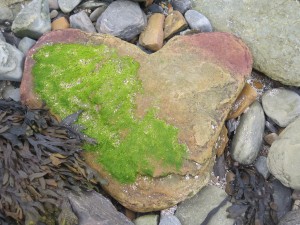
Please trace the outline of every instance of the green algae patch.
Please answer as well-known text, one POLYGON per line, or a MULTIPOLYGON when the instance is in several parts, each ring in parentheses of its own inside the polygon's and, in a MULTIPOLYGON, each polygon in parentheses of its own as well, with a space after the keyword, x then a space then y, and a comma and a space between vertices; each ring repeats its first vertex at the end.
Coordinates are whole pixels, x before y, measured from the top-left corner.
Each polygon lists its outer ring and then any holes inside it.
POLYGON ((143 93, 142 84, 137 75, 139 64, 133 59, 129 57, 119 57, 116 51, 104 45, 56 44, 43 46, 34 56, 36 62, 33 70, 35 91, 46 103, 52 112, 63 118, 79 110, 84 110, 78 122, 86 127, 84 133, 98 141, 96 145, 85 144, 84 150, 97 152, 97 161, 115 178, 122 183, 131 183, 135 181, 138 174, 152 176, 157 166, 163 166, 167 168, 180 169, 187 150, 186 145, 178 143, 178 129, 157 118, 156 113, 158 109, 151 108, 142 119, 135 118, 134 113, 136 108, 135 97, 138 93, 143 93))

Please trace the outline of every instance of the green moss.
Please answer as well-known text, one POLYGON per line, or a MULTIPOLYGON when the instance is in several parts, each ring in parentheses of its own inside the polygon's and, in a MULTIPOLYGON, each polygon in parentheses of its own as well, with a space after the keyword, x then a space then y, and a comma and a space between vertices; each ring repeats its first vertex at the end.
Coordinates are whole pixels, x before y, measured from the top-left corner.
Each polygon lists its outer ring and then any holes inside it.
POLYGON ((137 174, 147 175, 151 176, 157 165, 156 161, 160 161, 163 166, 179 169, 181 166, 186 153, 186 146, 178 143, 178 129, 156 118, 156 110, 153 108, 149 110, 144 118, 138 119, 134 117, 135 103, 135 95, 143 92, 141 81, 137 78, 138 63, 129 57, 121 57, 113 50, 103 45, 98 46, 74 44, 57 44, 44 46, 34 57, 36 63, 33 70, 35 85, 35 90, 56 115, 63 117, 82 109, 84 112, 78 122, 86 127, 85 134, 97 140, 98 145, 84 145, 85 150, 96 151, 98 156, 98 162, 117 179, 123 183, 135 182, 137 174))

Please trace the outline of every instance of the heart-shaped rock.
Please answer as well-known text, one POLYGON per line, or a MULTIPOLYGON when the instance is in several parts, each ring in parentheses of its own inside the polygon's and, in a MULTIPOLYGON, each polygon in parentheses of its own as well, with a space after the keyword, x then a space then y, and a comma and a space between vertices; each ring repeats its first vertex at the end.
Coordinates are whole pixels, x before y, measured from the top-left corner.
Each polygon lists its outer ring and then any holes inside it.
MULTIPOLYGON (((120 182, 104 165, 108 162, 101 163, 98 153, 86 151, 85 158, 89 165, 99 172, 100 176, 110 182, 102 187, 126 207, 134 211, 144 212, 160 210, 174 205, 198 192, 209 180, 215 156, 215 147, 218 137, 231 106, 244 86, 245 78, 250 74, 252 67, 252 60, 249 50, 241 40, 228 33, 204 33, 188 36, 177 36, 172 39, 158 52, 148 55, 142 51, 136 46, 111 36, 87 33, 73 29, 50 32, 42 37, 27 55, 21 88, 21 96, 22 102, 30 107, 41 107, 41 102, 33 89, 34 83, 32 72, 35 64, 34 55, 42 46, 57 43, 76 43, 86 45, 104 45, 114 49, 120 57, 129 56, 140 65, 137 71, 137 77, 141 81, 142 91, 134 95, 134 113, 135 121, 141 120, 147 116, 149 111, 154 108, 157 119, 166 123, 165 128, 173 127, 179 136, 174 139, 181 146, 186 146, 186 153, 179 156, 182 161, 179 167, 173 167, 165 163, 164 155, 155 162, 151 156, 159 149, 154 148, 156 142, 167 142, 168 136, 164 135, 164 131, 158 135, 153 134, 152 141, 143 145, 150 150, 149 160, 142 158, 137 167, 142 167, 142 163, 151 164, 154 169, 146 176, 147 172, 141 170, 133 183, 120 182)), ((120 165, 111 160, 110 164, 117 167, 124 166, 124 170, 134 164, 130 157, 127 164, 120 165)), ((123 135, 128 136, 131 128, 127 127, 123 135)), ((89 61, 85 59, 78 62, 74 60, 74 65, 89 61)), ((94 70, 104 65, 101 59, 94 70)), ((62 95, 69 90, 61 89, 58 95, 62 95)), ((102 87, 94 89, 94 93, 102 91, 102 87)), ((75 59, 69 55, 65 60, 70 61, 75 59)), ((43 56, 51 57, 51 51, 43 56)), ((175 155, 172 149, 165 149, 175 155)), ((124 69, 120 63, 120 70, 124 69)), ((66 102, 72 100, 66 98, 66 102)), ((73 108, 73 112, 79 109, 73 108)), ((120 138, 121 144, 124 139, 120 138)), ((104 110, 100 107, 99 111, 104 110)), ((57 63, 52 60, 51 63, 57 63)), ((101 156, 101 147, 99 151, 101 156)))

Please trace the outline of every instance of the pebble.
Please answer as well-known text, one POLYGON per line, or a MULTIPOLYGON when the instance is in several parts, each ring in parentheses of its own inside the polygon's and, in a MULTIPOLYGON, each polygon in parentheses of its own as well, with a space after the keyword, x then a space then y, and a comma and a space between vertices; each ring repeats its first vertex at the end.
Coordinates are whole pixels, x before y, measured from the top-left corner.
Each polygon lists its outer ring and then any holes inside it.
POLYGON ((97 21, 97 20, 106 9, 107 7, 107 5, 105 5, 100 7, 99 7, 94 10, 90 15, 90 20, 93 22, 97 21))
POLYGON ((187 23, 185 19, 182 14, 178 11, 174 11, 168 15, 165 20, 164 31, 164 38, 167 39, 171 38, 173 35, 187 28, 187 23))
POLYGON ((50 18, 53 19, 59 15, 57 14, 59 14, 57 10, 51 10, 50 14, 50 18))
POLYGON ((250 85, 247 83, 246 83, 242 91, 239 95, 232 107, 232 108, 228 115, 227 119, 231 119, 236 118, 242 114, 256 99, 258 94, 257 93, 255 89, 250 85))
POLYGON ((47 2, 47 0, 34 0, 31 2, 22 9, 16 17, 12 25, 12 31, 19 37, 28 37, 33 39, 37 39, 45 33, 51 30, 51 26, 49 8, 47 2))
POLYGON ((188 10, 191 9, 192 5, 192 4, 191 0, 174 0, 172 1, 172 5, 174 9, 175 10, 176 10, 183 14, 188 10))
POLYGON ((48 0, 50 10, 55 10, 59 9, 58 0, 48 0))
POLYGON ((152 4, 148 7, 148 11, 152 13, 162 13, 162 15, 164 11, 163 8, 159 5, 154 3, 152 4))
POLYGON ((149 215, 145 215, 137 218, 134 222, 135 225, 157 225, 158 221, 158 215, 155 215, 151 214, 149 215))
POLYGON ((99 33, 107 33, 125 40, 131 40, 142 32, 146 26, 147 22, 146 16, 137 3, 126 0, 122 1, 115 1, 111 3, 98 19, 96 23, 96 28, 99 33))
POLYGON ((36 41, 30 38, 26 37, 24 37, 24 39, 23 37, 19 43, 18 48, 18 49, 23 52, 24 55, 26 55, 29 50, 36 42, 36 41))
POLYGON ((100 225, 107 224, 111 225, 115 224, 122 225, 133 225, 133 223, 127 219, 125 215, 117 211, 109 199, 105 198, 101 194, 94 191, 90 191, 88 192, 83 192, 79 194, 75 194, 71 192, 68 193, 68 198, 72 207, 72 208, 79 220, 79 225, 100 225))
MULTIPOLYGON (((216 207, 224 200, 227 195, 225 191, 215 186, 206 186, 198 192, 195 196, 180 203, 175 214, 183 225, 198 225, 202 223, 205 219, 207 215, 210 211, 216 207), (201 207, 204 203, 206 207, 201 207)), ((234 221, 233 219, 227 218, 227 214, 226 209, 232 204, 228 201, 227 204, 220 209, 212 218, 207 225, 220 225, 218 224, 227 225, 232 225, 234 221)))
POLYGON ((185 16, 185 18, 188 23, 190 28, 194 30, 197 30, 203 32, 212 32, 213 30, 210 21, 203 15, 197 11, 195 10, 189 10, 184 14, 185 16))
POLYGON ((87 32, 96 32, 96 30, 89 17, 86 13, 85 11, 81 11, 78 13, 74 14, 71 16, 70 17, 70 27, 80 29, 87 32))
POLYGON ((8 7, 0 7, 0 24, 3 23, 8 22, 6 21, 11 21, 9 22, 13 21, 14 17, 12 10, 8 7))
POLYGON ((58 3, 59 7, 64 13, 68 13, 72 11, 81 1, 82 0, 58 0, 58 3))
POLYGON ((269 177, 270 173, 267 166, 267 158, 264 156, 259 156, 254 164, 255 167, 258 172, 266 179, 269 177))
POLYGON ((277 206, 276 214, 278 219, 279 220, 289 212, 292 208, 292 199, 291 194, 292 196, 292 191, 290 188, 286 187, 278 180, 273 180, 272 183, 273 191, 273 196, 274 202, 277 206))
POLYGON ((165 17, 163 14, 155 13, 149 17, 148 23, 146 28, 140 35, 139 39, 139 43, 144 47, 150 50, 155 51, 159 50, 163 46, 163 42, 164 36, 163 29, 165 17))
POLYGON ((277 133, 271 133, 264 136, 264 141, 271 146, 274 141, 278 139, 278 137, 277 133))
POLYGON ((300 223, 300 210, 293 210, 295 211, 291 211, 286 214, 285 217, 283 217, 280 221, 278 225, 299 225, 300 223))
POLYGON ((70 25, 68 21, 65 17, 61 17, 55 20, 51 23, 51 29, 54 30, 66 29, 70 27, 70 25))
POLYGON ((269 150, 268 157, 268 167, 270 172, 279 180, 286 186, 300 191, 300 178, 299 174, 300 168, 300 153, 299 149, 300 137, 300 117, 290 124, 280 133, 279 137, 271 146, 269 150))
POLYGON ((21 51, 15 47, 5 42, 1 41, 0 42, 0 78, 1 80, 20 81, 22 77, 23 69, 24 54, 21 51))
POLYGON ((163 215, 165 216, 161 216, 160 220, 159 225, 181 225, 181 223, 177 217, 173 215, 163 215))
POLYGON ((3 98, 9 100, 7 99, 11 99, 15 101, 20 101, 20 89, 18 88, 14 88, 14 87, 10 85, 10 86, 5 87, 2 94, 3 98))
POLYGON ((233 138, 231 152, 233 159, 239 163, 247 165, 252 163, 256 158, 261 147, 264 130, 265 124, 265 119, 263 110, 259 102, 255 101, 249 108, 241 117, 241 119, 236 131, 236 133, 233 138))
POLYGON ((275 88, 264 93, 262 97, 262 103, 265 113, 278 125, 282 127, 286 127, 286 126, 297 118, 300 114, 300 96, 296 93, 292 91, 280 88, 275 88))
POLYGON ((0 41, 6 42, 6 40, 4 36, 0 30, 0 41))

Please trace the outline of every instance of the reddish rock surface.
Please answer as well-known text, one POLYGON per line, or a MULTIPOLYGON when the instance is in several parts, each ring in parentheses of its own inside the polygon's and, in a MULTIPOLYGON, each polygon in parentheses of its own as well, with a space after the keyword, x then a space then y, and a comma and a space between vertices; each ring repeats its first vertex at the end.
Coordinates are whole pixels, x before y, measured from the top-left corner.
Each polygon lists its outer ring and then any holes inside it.
POLYGON ((85 153, 86 161, 105 179, 110 183, 102 187, 122 204, 131 210, 140 212, 155 211, 169 207, 197 193, 208 182, 216 154, 215 145, 230 108, 244 86, 245 78, 250 74, 252 67, 252 60, 249 50, 241 40, 232 35, 225 33, 205 33, 188 36, 177 36, 173 38, 158 52, 148 55, 135 46, 112 36, 87 33, 72 29, 51 32, 42 37, 30 51, 25 62, 25 69, 21 86, 21 98, 23 103, 31 107, 39 107, 41 103, 32 90, 33 82, 31 71, 34 64, 32 56, 40 46, 50 43, 80 43, 103 44, 115 48, 120 55, 129 55, 141 64, 138 75, 142 82, 144 93, 136 98, 137 109, 136 116, 141 118, 147 109, 154 106, 159 109, 158 117, 179 128, 179 141, 186 144, 189 150, 188 155, 181 169, 163 177, 159 171, 152 177, 139 176, 134 184, 121 184, 109 175, 100 165, 95 162, 95 156, 91 153, 85 153))

